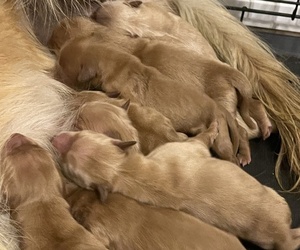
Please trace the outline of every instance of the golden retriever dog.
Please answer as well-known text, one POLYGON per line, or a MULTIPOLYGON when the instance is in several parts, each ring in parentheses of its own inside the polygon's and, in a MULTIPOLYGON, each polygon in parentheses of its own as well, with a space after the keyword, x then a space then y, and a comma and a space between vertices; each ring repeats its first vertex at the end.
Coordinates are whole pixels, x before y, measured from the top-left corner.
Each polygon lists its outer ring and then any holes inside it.
POLYGON ((273 129, 278 129, 281 137, 281 146, 279 156, 276 163, 275 173, 280 185, 280 167, 283 160, 286 156, 290 165, 291 169, 298 178, 291 190, 295 189, 299 185, 300 181, 299 175, 300 171, 300 153, 299 149, 300 145, 299 129, 300 117, 299 109, 300 103, 299 93, 300 85, 299 79, 280 62, 274 56, 269 47, 232 16, 217 0, 206 0, 199 2, 192 0, 173 0, 159 1, 151 0, 141 4, 135 4, 134 8, 130 4, 124 5, 122 1, 116 1, 112 3, 120 8, 111 10, 109 6, 113 6, 110 2, 102 7, 103 23, 111 27, 115 24, 120 28, 125 29, 127 33, 140 36, 159 36, 170 35, 182 40, 186 47, 197 46, 194 41, 198 33, 186 27, 186 23, 182 24, 182 20, 173 14, 179 15, 196 27, 212 46, 220 59, 244 73, 249 80, 253 88, 254 93, 254 97, 261 101, 266 109, 269 117, 272 119, 273 129), (114 17, 112 22, 110 17, 111 13, 114 17), (139 28, 135 27, 139 24, 139 28))
POLYGON ((66 199, 71 204, 71 212, 76 220, 96 236, 100 235, 100 239, 106 235, 109 239, 112 246, 116 249, 149 250, 180 250, 185 249, 198 250, 240 250, 245 249, 238 240, 237 238, 212 226, 190 216, 185 213, 168 209, 155 207, 143 204, 120 194, 110 194, 105 203, 100 203, 97 194, 93 191, 79 189, 66 199))
POLYGON ((88 36, 93 33, 97 35, 98 43, 106 43, 113 44, 126 50, 127 52, 136 56, 141 60, 143 64, 157 68, 160 72, 186 85, 193 84, 197 87, 200 88, 214 100, 221 105, 231 113, 233 117, 236 117, 237 106, 242 117, 246 124, 242 122, 243 127, 248 128, 250 136, 257 135, 257 129, 253 131, 256 126, 251 119, 249 113, 249 107, 253 110, 255 119, 262 133, 264 140, 270 135, 272 126, 262 104, 260 104, 261 108, 261 112, 257 112, 257 108, 249 104, 249 102, 258 102, 252 99, 252 89, 251 85, 245 76, 240 72, 219 61, 208 59, 194 53, 177 44, 171 46, 172 38, 159 38, 153 39, 137 38, 133 39, 118 32, 102 25, 98 25, 86 18, 81 17, 77 17, 72 19, 64 19, 53 31, 48 44, 51 49, 58 54, 59 50, 65 42, 72 38, 80 36, 88 36))
POLYGON ((206 128, 213 120, 217 119, 220 125, 220 133, 214 144, 213 149, 220 158, 235 162, 239 164, 236 155, 239 144, 239 136, 236 122, 231 116, 223 107, 219 106, 209 97, 199 89, 192 86, 183 86, 181 83, 166 77, 154 68, 141 64, 139 59, 129 54, 119 50, 106 44, 101 44, 92 36, 89 37, 81 37, 72 39, 62 48, 58 59, 59 65, 65 76, 67 76, 66 83, 75 88, 88 89, 89 84, 105 92, 120 92, 121 97, 138 103, 142 105, 154 108, 170 119, 176 131, 186 133, 195 134, 196 131, 206 128))
MULTIPOLYGON (((131 138, 128 140, 134 140, 139 142, 139 147, 142 153, 146 155, 152 151, 152 150, 161 145, 168 142, 182 141, 187 139, 187 135, 182 133, 176 132, 170 120, 154 109, 149 107, 143 107, 136 103, 129 103, 129 102, 119 98, 110 98, 105 93, 98 91, 82 91, 77 94, 78 99, 82 100, 83 105, 88 104, 90 102, 96 102, 100 101, 115 105, 118 109, 116 113, 122 112, 124 116, 124 111, 119 108, 128 105, 127 110, 127 114, 128 118, 125 118, 125 121, 119 121, 111 126, 116 127, 116 124, 121 124, 125 122, 128 131, 134 130, 130 127, 130 123, 137 131, 139 139, 136 139, 135 131, 132 131, 132 136, 126 134, 131 138), (127 122, 129 117, 130 122, 127 122)), ((91 126, 85 126, 82 122, 78 129, 82 130, 85 129, 93 130, 97 132, 101 132, 93 128, 98 125, 96 124, 91 126)), ((97 122, 99 118, 106 124, 107 121, 98 116, 90 118, 92 123, 97 122)), ((114 130, 116 130, 121 134, 124 129, 122 125, 114 130)), ((125 135, 121 136, 123 141, 125 139, 125 135)), ((94 110, 95 113, 100 111, 94 110)))
POLYGON ((9 206, 12 210, 12 216, 20 225, 21 230, 23 234, 20 243, 22 249, 79 249, 93 249, 108 249, 90 233, 81 226, 74 220, 69 211, 69 204, 62 198, 63 185, 55 164, 50 153, 28 138, 20 134, 13 134, 5 144, 1 154, 1 171, 5 176, 2 187, 4 194, 7 198, 9 206))
POLYGON ((208 130, 185 142, 175 142, 162 145, 146 156, 136 152, 130 152, 126 150, 126 142, 112 139, 102 134, 96 134, 92 131, 70 132, 63 132, 52 139, 53 146, 61 153, 62 171, 78 185, 84 188, 97 190, 101 193, 105 193, 102 189, 113 192, 117 192, 147 204, 183 211, 195 217, 244 239, 254 242, 265 249, 294 250, 300 245, 300 229, 291 229, 291 214, 288 205, 282 197, 277 194, 274 190, 262 185, 252 177, 232 163, 210 157, 209 147, 217 136, 217 122, 213 122, 208 130), (83 145, 89 145, 88 149, 83 145))

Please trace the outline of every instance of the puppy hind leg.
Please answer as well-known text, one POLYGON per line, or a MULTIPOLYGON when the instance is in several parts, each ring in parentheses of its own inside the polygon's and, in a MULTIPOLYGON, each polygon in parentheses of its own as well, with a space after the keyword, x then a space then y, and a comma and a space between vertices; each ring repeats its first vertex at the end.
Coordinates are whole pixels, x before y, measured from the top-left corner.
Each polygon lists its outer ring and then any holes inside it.
POLYGON ((238 127, 240 139, 238 152, 237 157, 241 165, 244 166, 250 163, 251 161, 251 155, 249 142, 248 138, 248 134, 246 130, 243 127, 239 126, 238 127))
POLYGON ((230 135, 228 129, 228 125, 225 119, 223 118, 222 118, 218 120, 219 126, 219 133, 214 142, 212 146, 213 151, 222 159, 230 161, 238 165, 239 165, 238 159, 236 157, 233 148, 233 144, 232 144, 230 135))
POLYGON ((267 115, 267 113, 263 105, 260 101, 255 99, 251 99, 250 104, 250 114, 256 122, 258 126, 261 131, 262 136, 264 140, 268 138, 270 135, 273 129, 272 123, 271 122, 267 115))

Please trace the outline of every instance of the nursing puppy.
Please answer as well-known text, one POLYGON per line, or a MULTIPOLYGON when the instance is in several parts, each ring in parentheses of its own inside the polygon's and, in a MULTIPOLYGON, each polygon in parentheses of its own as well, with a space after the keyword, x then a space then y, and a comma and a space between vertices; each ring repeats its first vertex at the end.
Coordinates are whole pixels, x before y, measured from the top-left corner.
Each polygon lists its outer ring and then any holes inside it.
POLYGON ((71 208, 71 212, 76 220, 95 235, 95 237, 104 235, 108 237, 111 243, 116 249, 149 250, 176 250, 189 249, 193 250, 197 249, 202 250, 240 250, 245 249, 241 244, 236 237, 200 221, 182 212, 176 211, 170 209, 160 208, 142 204, 134 200, 119 194, 110 194, 104 204, 100 202, 95 192, 82 189, 80 189, 67 198, 71 208))
POLYGON ((65 82, 74 88, 79 88, 84 89, 91 85, 106 92, 120 92, 120 96, 142 105, 154 108, 170 119, 176 131, 186 133, 194 134, 198 131, 207 127, 213 120, 217 119, 220 125, 220 133, 215 142, 213 148, 217 155, 224 159, 237 162, 236 155, 238 146, 239 136, 236 122, 225 109, 218 105, 202 91, 192 86, 184 86, 179 82, 173 80, 163 75, 154 68, 143 65, 138 58, 109 46, 108 44, 101 44, 93 37, 72 38, 62 49, 58 58, 59 65, 64 73, 69 79, 65 82))
POLYGON ((6 197, 9 205, 12 210, 12 217, 19 223, 22 232, 21 245, 22 249, 82 249, 107 249, 104 245, 75 221, 72 217, 69 211, 69 206, 62 196, 62 182, 51 156, 47 151, 28 138, 20 134, 13 134, 6 143, 1 153, 1 172, 5 176, 2 186, 2 191, 6 197))
POLYGON ((147 156, 137 153, 125 153, 124 148, 126 142, 111 139, 102 134, 95 134, 89 131, 75 132, 65 132, 56 136, 52 142, 61 155, 62 166, 63 172, 80 186, 90 189, 107 190, 120 193, 144 203, 183 211, 213 225, 244 239, 251 241, 266 249, 293 250, 300 244, 300 229, 290 229, 291 219, 290 209, 284 199, 277 194, 274 190, 262 185, 256 180, 241 169, 229 162, 212 158, 208 149, 217 135, 217 125, 215 121, 207 131, 185 142, 168 143, 154 150, 147 156), (89 149, 85 147, 88 143, 89 149))

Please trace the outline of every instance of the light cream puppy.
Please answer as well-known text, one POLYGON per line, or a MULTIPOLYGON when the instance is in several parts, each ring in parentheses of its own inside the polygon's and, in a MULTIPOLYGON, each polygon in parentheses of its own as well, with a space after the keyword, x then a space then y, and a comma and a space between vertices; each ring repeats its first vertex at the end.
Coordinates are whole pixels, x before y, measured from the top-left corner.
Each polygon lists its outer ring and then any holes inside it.
POLYGON ((136 102, 143 106, 154 108, 170 119, 176 131, 193 134, 197 131, 204 129, 213 121, 217 119, 220 125, 220 133, 213 146, 214 151, 223 159, 229 160, 238 163, 236 156, 239 140, 238 127, 236 122, 224 108, 218 105, 209 97, 199 89, 192 86, 183 86, 181 83, 166 77, 154 68, 143 65, 136 57, 112 47, 107 44, 101 44, 93 37, 72 38, 62 49, 59 56, 59 64, 62 70, 69 80, 65 82, 74 88, 85 89, 91 84, 96 88, 109 92, 120 91, 120 96, 133 102, 136 102))
POLYGON ((135 199, 141 202, 161 207, 165 207, 186 212, 206 222, 231 233, 239 237, 253 242, 266 249, 289 250, 295 250, 300 243, 300 229, 290 229, 291 221, 291 214, 287 202, 273 190, 262 185, 256 180, 241 169, 229 162, 216 159, 211 157, 208 147, 217 135, 217 124, 213 123, 207 131, 185 142, 168 143, 153 151, 146 157, 138 153, 130 153, 123 149, 126 142, 111 139, 103 135, 87 131, 79 132, 68 132, 62 133, 55 137, 52 143, 61 154, 61 158, 64 173, 74 180, 80 186, 90 189, 107 189, 135 199), (88 142, 89 148, 84 147, 88 142))
POLYGON ((143 204, 120 194, 110 194, 105 203, 100 203, 96 192, 80 189, 67 198, 71 206, 71 212, 77 221, 90 231, 97 237, 99 235, 101 239, 105 234, 109 238, 112 246, 116 249, 149 250, 180 250, 184 249, 197 250, 240 250, 245 249, 238 240, 237 238, 190 216, 185 213, 168 209, 155 207, 143 204))
POLYGON ((44 149, 28 138, 20 134, 13 134, 6 143, 1 153, 1 171, 5 176, 2 187, 2 191, 7 198, 9 206, 12 210, 12 217, 19 223, 23 235, 21 237, 21 248, 24 249, 79 249, 91 249, 98 250, 107 248, 90 233, 77 223, 72 217, 69 211, 69 206, 62 196, 63 187, 61 179, 50 154, 44 149))

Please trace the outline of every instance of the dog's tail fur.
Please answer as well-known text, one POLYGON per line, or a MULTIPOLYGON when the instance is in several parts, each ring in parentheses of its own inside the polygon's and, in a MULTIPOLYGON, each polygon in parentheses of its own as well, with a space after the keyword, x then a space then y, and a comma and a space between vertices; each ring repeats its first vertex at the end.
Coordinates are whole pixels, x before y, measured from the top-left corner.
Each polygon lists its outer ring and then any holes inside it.
POLYGON ((283 188, 280 176, 281 164, 286 155, 292 172, 296 175, 297 179, 294 184, 290 189, 290 191, 300 186, 300 180, 299 176, 300 172, 300 111, 299 113, 300 101, 299 94, 300 84, 299 79, 274 57, 268 46, 264 43, 245 27, 234 17, 216 0, 168 0, 173 10, 198 29, 214 48, 219 58, 245 74, 252 84, 255 96, 263 103, 267 110, 269 117, 274 120, 281 137, 281 147, 277 161, 275 174, 279 182, 283 188))

